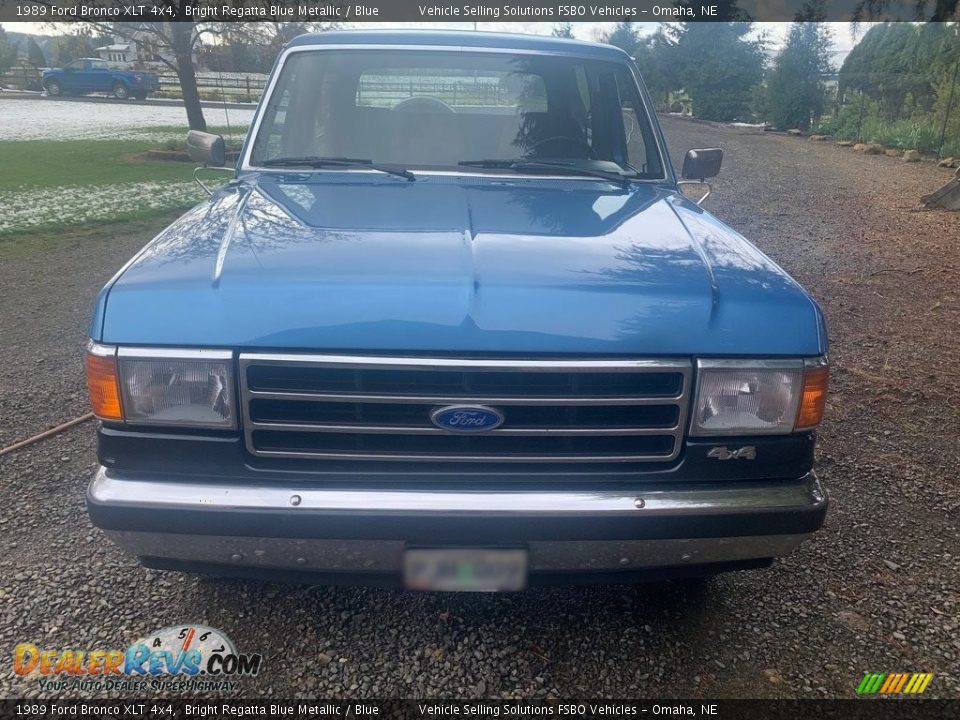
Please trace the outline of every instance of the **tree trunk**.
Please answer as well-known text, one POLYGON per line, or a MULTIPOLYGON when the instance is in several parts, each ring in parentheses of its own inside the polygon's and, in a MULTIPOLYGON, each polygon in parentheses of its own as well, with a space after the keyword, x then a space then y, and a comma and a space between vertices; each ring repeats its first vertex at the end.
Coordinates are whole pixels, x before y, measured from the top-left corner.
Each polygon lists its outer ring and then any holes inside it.
POLYGON ((171 30, 172 48, 175 56, 176 64, 176 70, 181 89, 190 129, 206 131, 207 127, 204 117, 198 90, 192 51, 192 23, 184 22, 170 22, 171 30))

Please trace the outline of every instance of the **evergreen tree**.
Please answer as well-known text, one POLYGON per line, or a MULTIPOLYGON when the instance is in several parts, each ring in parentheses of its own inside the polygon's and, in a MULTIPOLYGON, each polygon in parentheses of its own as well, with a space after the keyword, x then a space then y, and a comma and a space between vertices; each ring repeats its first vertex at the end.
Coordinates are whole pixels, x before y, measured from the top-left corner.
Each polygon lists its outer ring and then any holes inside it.
POLYGON ((32 37, 28 39, 27 46, 27 50, 28 62, 35 67, 47 67, 47 62, 43 52, 38 43, 37 43, 32 37))
POLYGON ((840 70, 841 92, 857 91, 876 103, 881 119, 894 120, 903 115, 905 106, 909 106, 912 114, 921 114, 929 111, 937 100, 939 87, 956 57, 956 36, 951 26, 943 23, 916 25, 909 23, 889 23, 872 27, 846 58, 840 70))
POLYGON ((620 48, 632 55, 637 49, 640 43, 640 38, 639 33, 632 22, 621 22, 616 24, 612 31, 606 36, 605 41, 610 44, 620 48))
MULTIPOLYGON (((761 81, 764 67, 763 42, 746 38, 753 24, 749 22, 694 22, 681 24, 672 32, 676 45, 676 64, 682 86, 692 101, 694 116, 701 118, 720 121, 730 121, 749 117, 755 87, 761 81)), ((734 2, 728 10, 738 12, 734 2)))
POLYGON ((670 93, 682 86, 676 58, 677 51, 665 30, 662 28, 654 34, 641 40, 635 52, 634 57, 646 85, 658 106, 665 109, 669 106, 670 93))
POLYGON ((858 0, 853 10, 852 16, 855 21, 870 20, 885 14, 891 14, 903 19, 924 20, 935 22, 943 22, 956 19, 960 11, 958 0, 858 0))
POLYGON ((778 128, 809 128, 811 120, 818 121, 824 110, 825 93, 823 75, 830 71, 829 50, 831 41, 827 30, 822 24, 814 22, 797 22, 791 25, 786 43, 777 56, 767 82, 765 93, 765 118, 778 128))
POLYGON ((1 25, 0 27, 0 73, 4 73, 12 67, 16 60, 16 49, 7 36, 1 25))

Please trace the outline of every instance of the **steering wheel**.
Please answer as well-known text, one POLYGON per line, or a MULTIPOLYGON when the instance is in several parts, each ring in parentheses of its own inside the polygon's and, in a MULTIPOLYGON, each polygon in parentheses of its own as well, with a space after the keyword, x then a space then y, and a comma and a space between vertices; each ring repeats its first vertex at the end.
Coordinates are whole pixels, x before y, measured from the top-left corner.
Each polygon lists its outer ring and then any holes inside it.
POLYGON ((539 140, 526 148, 527 155, 533 155, 539 148, 550 143, 563 142, 570 144, 574 144, 586 151, 586 157, 589 159, 598 159, 594 148, 581 138, 570 136, 557 135, 539 140))
POLYGON ((453 114, 455 112, 452 107, 437 98, 425 96, 417 96, 404 99, 392 108, 393 111, 408 112, 441 112, 453 114))

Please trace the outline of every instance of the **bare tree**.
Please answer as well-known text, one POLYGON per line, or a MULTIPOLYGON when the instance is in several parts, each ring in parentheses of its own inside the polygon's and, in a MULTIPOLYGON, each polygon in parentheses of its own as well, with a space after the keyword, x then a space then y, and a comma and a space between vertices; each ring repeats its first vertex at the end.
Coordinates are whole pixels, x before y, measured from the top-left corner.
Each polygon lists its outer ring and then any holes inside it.
MULTIPOLYGON (((114 23, 85 20, 76 20, 102 34, 112 35, 153 49, 153 61, 162 63, 177 75, 190 129, 207 130, 198 89, 194 56, 204 37, 209 37, 216 44, 240 40, 255 46, 268 48, 271 57, 275 57, 288 41, 300 34, 333 29, 337 23, 325 22, 298 23, 278 21, 276 17, 267 17, 257 22, 196 22, 186 14, 186 7, 195 4, 195 0, 156 0, 156 6, 170 8, 172 16, 168 22, 122 22, 114 23)), ((123 7, 129 0, 89 0, 84 4, 89 8, 123 7)), ((36 4, 50 5, 52 0, 27 0, 36 4)), ((255 0, 266 8, 270 7, 268 0, 255 0)), ((249 5, 252 0, 246 0, 244 4, 249 5)))
MULTIPOLYGON (((75 20, 103 35, 110 35, 151 47, 156 51, 152 59, 168 67, 177 75, 190 129, 207 130, 198 90, 194 60, 194 53, 205 30, 186 15, 185 10, 190 0, 156 0, 157 6, 169 7, 172 12, 171 21, 131 23, 114 23, 83 20, 75 20)), ((127 4, 124 0, 90 0, 84 4, 89 8, 119 8, 127 4)), ((28 0, 34 4, 51 5, 50 0, 28 0)))
POLYGON ((339 23, 327 22, 281 22, 270 18, 255 22, 221 22, 204 24, 205 31, 210 34, 216 36, 216 44, 212 46, 208 45, 206 49, 220 51, 212 53, 219 58, 219 63, 223 63, 225 58, 233 58, 234 63, 241 58, 256 68, 257 72, 268 72, 273 62, 287 42, 302 34, 327 31, 337 28, 339 23))
POLYGON ((177 76, 190 128, 196 130, 206 130, 206 125, 198 89, 194 59, 194 54, 203 32, 195 23, 181 20, 172 22, 148 23, 116 23, 112 30, 116 36, 139 43, 147 43, 157 50, 154 58, 172 70, 177 76))

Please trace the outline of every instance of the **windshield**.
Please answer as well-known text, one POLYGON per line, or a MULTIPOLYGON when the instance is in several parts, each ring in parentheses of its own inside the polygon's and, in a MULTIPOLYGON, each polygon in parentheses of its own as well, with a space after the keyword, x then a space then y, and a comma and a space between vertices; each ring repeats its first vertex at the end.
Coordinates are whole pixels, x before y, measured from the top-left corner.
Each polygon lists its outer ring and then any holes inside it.
POLYGON ((567 161, 575 167, 618 165, 629 176, 652 179, 665 177, 657 142, 632 76, 625 64, 572 57, 501 53, 480 53, 421 50, 381 50, 327 49, 292 53, 286 60, 266 107, 252 148, 251 165, 262 165, 278 158, 353 158, 416 169, 462 169, 461 162, 475 163, 472 172, 512 169, 497 160, 567 161))

